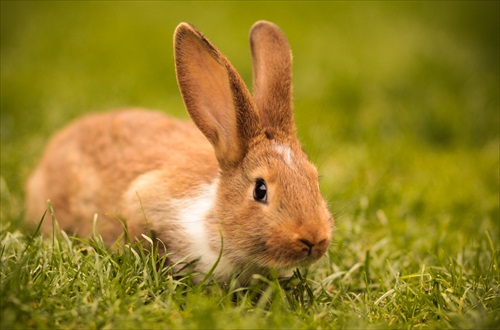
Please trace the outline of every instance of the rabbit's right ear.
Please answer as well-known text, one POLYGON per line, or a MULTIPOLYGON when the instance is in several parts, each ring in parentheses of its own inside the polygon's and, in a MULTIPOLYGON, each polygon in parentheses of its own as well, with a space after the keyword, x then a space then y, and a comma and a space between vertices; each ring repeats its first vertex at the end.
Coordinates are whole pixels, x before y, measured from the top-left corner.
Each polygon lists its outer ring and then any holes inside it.
POLYGON ((295 136, 295 127, 293 117, 292 88, 292 57, 289 44, 285 35, 279 27, 273 23, 266 21, 258 21, 252 27, 250 33, 250 41, 252 54, 253 68, 253 88, 254 100, 258 109, 263 127, 269 132, 278 131, 290 136, 295 136))
POLYGON ((251 96, 242 79, 226 58, 194 27, 186 23, 180 23, 175 31, 174 40, 176 71, 179 87, 186 107, 194 122, 214 147, 217 158, 221 168, 234 166, 243 158, 247 151, 250 141, 262 131, 259 117, 251 96))

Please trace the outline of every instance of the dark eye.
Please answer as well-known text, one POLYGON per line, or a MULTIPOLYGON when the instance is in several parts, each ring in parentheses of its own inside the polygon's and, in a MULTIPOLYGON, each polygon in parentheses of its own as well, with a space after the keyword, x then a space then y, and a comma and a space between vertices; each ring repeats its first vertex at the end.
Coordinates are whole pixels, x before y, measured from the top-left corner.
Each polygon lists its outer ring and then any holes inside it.
POLYGON ((267 201, 267 187, 265 181, 261 178, 257 178, 255 182, 255 186, 253 196, 255 201, 262 203, 266 203, 267 201))

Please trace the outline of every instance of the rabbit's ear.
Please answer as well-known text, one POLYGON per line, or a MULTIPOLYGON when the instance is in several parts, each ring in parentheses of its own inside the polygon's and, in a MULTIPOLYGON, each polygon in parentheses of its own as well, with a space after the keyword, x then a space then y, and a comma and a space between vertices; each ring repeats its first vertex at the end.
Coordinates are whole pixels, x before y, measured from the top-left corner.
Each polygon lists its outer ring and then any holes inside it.
POLYGON ((186 23, 180 23, 175 31, 174 39, 176 71, 178 83, 187 109, 194 122, 214 147, 220 167, 233 166, 243 158, 247 151, 249 142, 262 131, 258 114, 251 96, 242 79, 226 58, 197 30, 192 26, 186 23))
POLYGON ((250 41, 252 54, 253 68, 253 90, 254 100, 260 115, 262 126, 268 131, 272 131, 277 130, 289 135, 295 135, 295 128, 293 118, 292 87, 292 57, 289 45, 285 35, 278 26, 270 22, 264 21, 258 21, 252 27, 250 33, 250 41))

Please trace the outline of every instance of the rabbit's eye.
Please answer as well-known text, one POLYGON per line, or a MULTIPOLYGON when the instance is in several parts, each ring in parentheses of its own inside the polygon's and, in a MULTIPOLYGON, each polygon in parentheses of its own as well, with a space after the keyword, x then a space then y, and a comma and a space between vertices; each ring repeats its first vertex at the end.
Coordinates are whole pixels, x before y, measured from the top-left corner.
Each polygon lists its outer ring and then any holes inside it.
POLYGON ((261 178, 257 178, 255 182, 255 186, 253 196, 255 201, 262 203, 267 203, 267 187, 265 181, 261 178))

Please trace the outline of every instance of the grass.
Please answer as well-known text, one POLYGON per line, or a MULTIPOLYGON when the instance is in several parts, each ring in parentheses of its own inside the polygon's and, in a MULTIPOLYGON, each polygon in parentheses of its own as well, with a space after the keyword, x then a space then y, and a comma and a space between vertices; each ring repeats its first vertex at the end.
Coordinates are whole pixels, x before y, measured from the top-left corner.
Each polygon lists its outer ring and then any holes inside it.
POLYGON ((1 2, 1 227, 0 328, 427 328, 499 328, 500 321, 499 108, 499 2, 203 2, 1 2), (310 270, 298 270, 291 279, 257 278, 243 289, 229 283, 197 282, 203 275, 175 276, 164 259, 145 246, 105 248, 97 234, 90 238, 75 238, 58 231, 54 239, 44 239, 23 222, 23 185, 51 134, 70 120, 88 112, 135 105, 161 109, 177 117, 187 118, 175 81, 172 57, 171 34, 179 21, 193 22, 226 54, 248 83, 252 79, 247 39, 248 28, 259 18, 277 22, 287 34, 294 53, 295 113, 299 136, 322 175, 321 186, 337 222, 334 240, 326 258, 310 270))
MULTIPOLYGON (((193 285, 192 279, 199 274, 176 278, 164 257, 157 256, 155 249, 141 246, 118 246, 113 252, 106 248, 97 234, 90 239, 74 239, 59 231, 54 240, 43 241, 39 235, 28 237, 16 232, 2 231, 2 328, 40 327, 45 328, 228 328, 271 328, 388 327, 421 327, 446 328, 451 327, 472 328, 493 327, 498 321, 498 282, 499 276, 496 251, 489 233, 473 249, 462 251, 456 256, 433 257, 411 262, 405 254, 388 252, 389 240, 384 238, 371 249, 364 252, 350 268, 332 264, 325 270, 329 275, 314 279, 297 271, 291 279, 281 280, 264 278, 256 276, 252 284, 244 288, 235 287, 231 283, 223 285, 211 281, 193 285), (412 273, 400 274, 414 267, 421 267, 412 273)), ((350 241, 349 248, 356 244, 350 241)))

